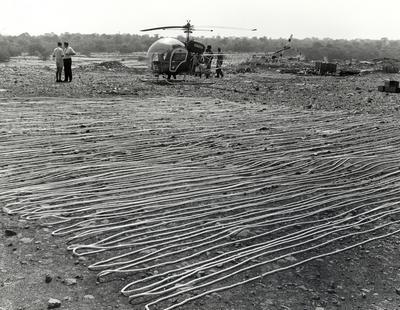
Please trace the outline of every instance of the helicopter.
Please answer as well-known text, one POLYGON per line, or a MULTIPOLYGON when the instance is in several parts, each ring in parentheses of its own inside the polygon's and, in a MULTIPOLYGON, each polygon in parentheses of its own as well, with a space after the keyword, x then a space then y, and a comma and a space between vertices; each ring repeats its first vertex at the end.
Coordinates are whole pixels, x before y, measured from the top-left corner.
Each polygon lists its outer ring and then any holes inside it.
MULTIPOLYGON (((206 49, 205 45, 190 38, 190 34, 194 31, 213 31, 213 29, 199 29, 194 27, 188 19, 187 23, 181 26, 165 26, 143 29, 140 31, 144 32, 160 30, 176 29, 183 30, 186 35, 186 41, 184 42, 177 39, 168 37, 157 40, 150 46, 147 53, 148 65, 150 70, 157 78, 160 76, 167 76, 168 81, 173 76, 175 80, 177 74, 190 74, 193 54, 203 55, 206 49)), ((213 27, 217 28, 257 31, 257 29, 249 29, 225 27, 213 27)))

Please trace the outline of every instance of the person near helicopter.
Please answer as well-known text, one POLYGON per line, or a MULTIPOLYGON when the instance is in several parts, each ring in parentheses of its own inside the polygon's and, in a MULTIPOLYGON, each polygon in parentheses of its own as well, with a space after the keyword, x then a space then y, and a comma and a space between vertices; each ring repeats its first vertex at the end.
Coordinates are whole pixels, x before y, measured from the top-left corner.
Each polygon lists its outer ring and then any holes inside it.
POLYGON ((200 54, 194 52, 191 58, 191 65, 190 72, 196 77, 199 70, 198 65, 199 67, 200 58, 200 54))
POLYGON ((219 77, 223 78, 224 75, 222 71, 222 66, 224 57, 222 53, 221 52, 221 48, 218 48, 217 56, 216 71, 216 76, 214 77, 219 78, 219 77))
POLYGON ((211 67, 213 58, 213 54, 211 45, 207 45, 207 47, 204 53, 204 57, 205 71, 204 69, 205 77, 208 78, 209 78, 211 74, 211 67))
POLYGON ((198 72, 198 76, 201 78, 204 72, 205 73, 206 71, 206 66, 205 59, 203 55, 198 55, 200 56, 199 59, 198 72))

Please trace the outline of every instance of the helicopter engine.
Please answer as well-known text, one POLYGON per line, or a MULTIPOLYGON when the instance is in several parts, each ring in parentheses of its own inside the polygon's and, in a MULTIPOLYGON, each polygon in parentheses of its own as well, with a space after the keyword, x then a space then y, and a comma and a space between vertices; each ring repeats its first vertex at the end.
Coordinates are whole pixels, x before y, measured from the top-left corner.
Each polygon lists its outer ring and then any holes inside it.
POLYGON ((205 45, 199 42, 194 41, 193 39, 186 44, 187 50, 188 48, 189 53, 194 54, 203 54, 205 50, 205 45))

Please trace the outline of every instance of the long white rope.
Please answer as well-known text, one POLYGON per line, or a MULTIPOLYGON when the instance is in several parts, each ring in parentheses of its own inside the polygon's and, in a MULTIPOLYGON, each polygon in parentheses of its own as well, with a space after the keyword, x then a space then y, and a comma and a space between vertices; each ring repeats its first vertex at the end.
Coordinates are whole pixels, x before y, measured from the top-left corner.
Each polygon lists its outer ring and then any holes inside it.
POLYGON ((65 238, 68 249, 78 256, 87 256, 91 262, 89 268, 98 271, 98 280, 104 282, 123 274, 128 280, 120 290, 134 302, 145 302, 148 310, 154 307, 172 310, 208 294, 232 288, 308 262, 314 259, 336 254, 399 232, 400 216, 400 139, 398 122, 393 118, 382 123, 380 116, 353 115, 342 112, 304 112, 273 106, 259 110, 259 106, 225 102, 215 105, 212 99, 201 100, 184 98, 166 98, 143 101, 116 99, 112 101, 74 100, 57 101, 53 99, 0 101, 0 201, 4 211, 53 228, 52 235, 65 238), (265 270, 256 276, 244 278, 248 271, 265 270))

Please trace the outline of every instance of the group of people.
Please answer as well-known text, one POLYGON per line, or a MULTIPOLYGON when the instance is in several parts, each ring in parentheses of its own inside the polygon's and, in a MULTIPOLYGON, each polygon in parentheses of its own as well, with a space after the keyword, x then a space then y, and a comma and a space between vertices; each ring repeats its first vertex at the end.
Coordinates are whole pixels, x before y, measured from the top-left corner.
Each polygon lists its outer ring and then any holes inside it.
MULTIPOLYGON (((205 78, 209 78, 211 74, 212 61, 214 56, 211 45, 208 45, 204 53, 202 54, 197 53, 192 55, 191 64, 191 73, 195 76, 201 77, 204 72, 205 78)), ((221 48, 218 48, 218 51, 216 55, 217 58, 216 65, 215 77, 218 78, 225 76, 222 71, 222 67, 224 56, 222 53, 221 48)))
POLYGON ((64 42, 64 46, 61 42, 58 42, 57 46, 54 50, 53 54, 53 58, 56 63, 56 82, 72 82, 72 56, 76 55, 75 51, 70 47, 68 42, 64 42), (61 79, 63 68, 64 70, 64 80, 61 79))

